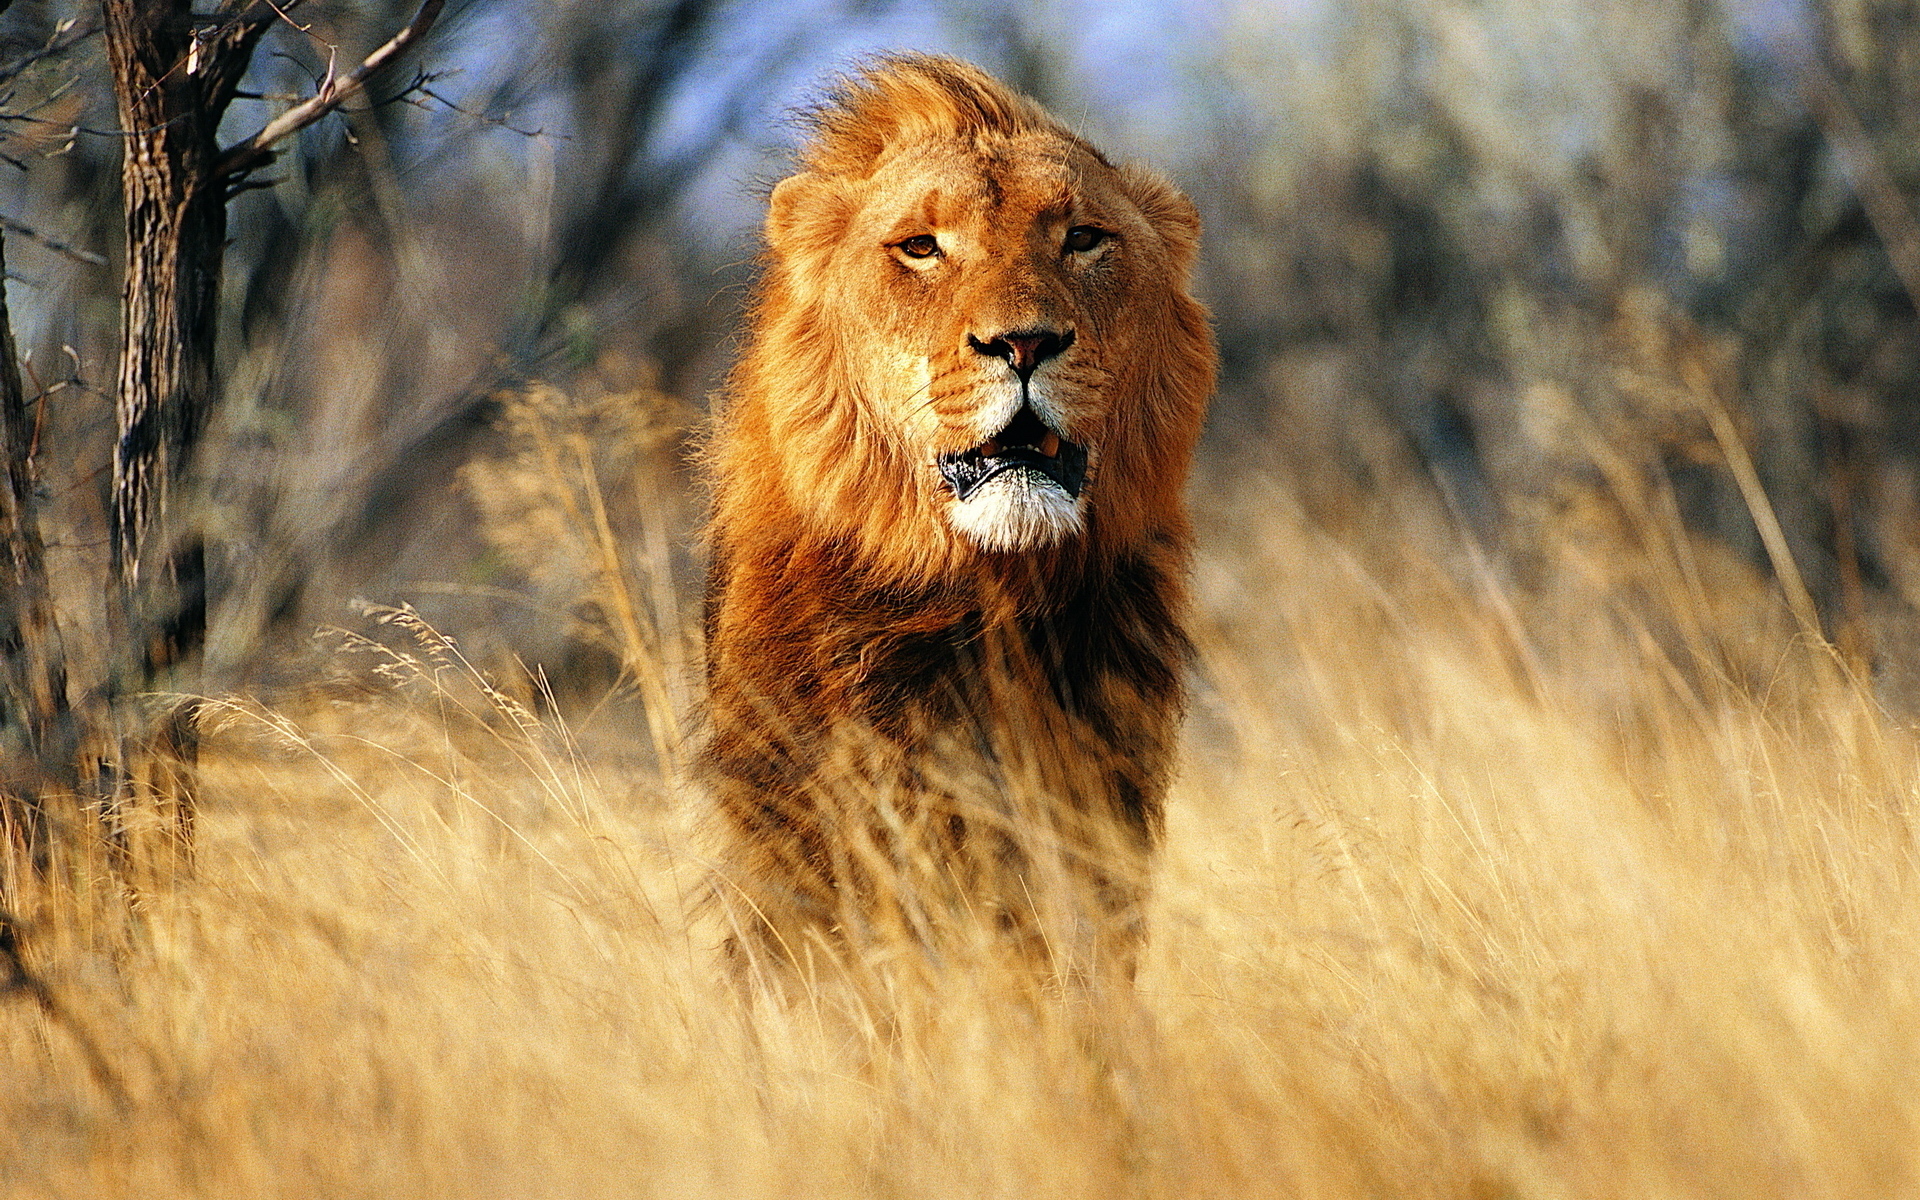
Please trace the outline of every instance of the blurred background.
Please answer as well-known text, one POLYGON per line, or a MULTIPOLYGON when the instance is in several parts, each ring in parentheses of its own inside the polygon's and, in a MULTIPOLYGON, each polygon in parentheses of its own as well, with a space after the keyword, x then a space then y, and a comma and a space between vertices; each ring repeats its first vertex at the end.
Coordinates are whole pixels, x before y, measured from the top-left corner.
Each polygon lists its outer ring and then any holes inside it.
MULTIPOLYGON (((222 330, 226 393, 199 480, 219 562, 208 662, 214 691, 300 677, 314 627, 351 621, 353 599, 412 604, 472 657, 575 710, 636 697, 686 711, 698 586, 699 488, 688 450, 731 356, 764 197, 798 134, 790 116, 864 53, 908 47, 966 56, 1036 96, 1113 154, 1158 165, 1195 198, 1208 226, 1199 289, 1213 310, 1226 367, 1194 493, 1217 551, 1276 504, 1373 562, 1384 579, 1414 559, 1499 612, 1532 670, 1564 665, 1605 685, 1612 644, 1663 647, 1675 671, 1764 675, 1771 659, 1744 651, 1760 634, 1818 627, 1899 707, 1920 701, 1913 620, 1920 595, 1920 390, 1913 289, 1920 285, 1920 7, 1906 0, 1225 0, 975 3, 454 0, 422 51, 355 105, 302 134, 259 188, 234 200, 222 330)), ((17 70, 0 96, 0 208, 11 220, 7 289, 40 415, 52 566, 70 626, 95 621, 106 570, 104 512, 119 294, 118 140, 99 36, 17 70)), ((227 123, 236 138, 312 88, 332 53, 354 62, 407 21, 412 3, 310 3, 271 37, 227 123)), ((0 17, 0 62, 28 58, 91 7, 20 0, 0 17)))

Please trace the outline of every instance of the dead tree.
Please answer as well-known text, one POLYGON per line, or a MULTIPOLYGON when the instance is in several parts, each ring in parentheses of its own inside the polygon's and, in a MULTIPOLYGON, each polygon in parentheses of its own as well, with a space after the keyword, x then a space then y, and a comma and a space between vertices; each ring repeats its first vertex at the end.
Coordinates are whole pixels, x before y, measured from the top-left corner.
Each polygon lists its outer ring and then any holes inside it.
MULTIPOLYGON (((69 703, 65 663, 48 584, 38 517, 38 480, 35 468, 36 414, 23 389, 4 292, 0 290, 0 899, 15 893, 14 872, 43 870, 48 852, 49 804, 56 798, 78 795, 79 771, 75 716, 69 703)), ((5 273, 4 245, 0 243, 0 279, 5 273)))
POLYGON ((229 0, 200 13, 186 0, 103 0, 107 43, 122 136, 126 252, 111 510, 112 596, 118 659, 108 690, 121 731, 109 775, 114 808, 148 791, 190 820, 195 733, 189 708, 176 704, 143 715, 125 706, 135 693, 194 692, 205 639, 208 596, 206 544, 182 493, 198 446, 219 396, 215 354, 228 202, 273 155, 275 144, 339 107, 431 28, 445 0, 426 0, 408 26, 346 75, 329 68, 317 91, 235 145, 220 146, 217 130, 261 39, 276 22, 291 22, 299 1, 229 0))
MULTIPOLYGON (((5 291, 0 288, 0 941, 11 935, 13 911, 24 878, 46 872, 55 826, 66 824, 77 807, 81 786, 80 715, 69 697, 67 661, 47 571, 40 516, 42 483, 38 470, 41 406, 25 394, 5 291)), ((68 20, 53 27, 45 43, 0 68, 0 84, 11 88, 36 66, 57 61, 99 32, 97 25, 68 20)), ((104 259, 39 234, 11 217, 0 216, 0 227, 26 235, 79 262, 101 265, 104 259)), ((0 117, 10 124, 31 118, 0 101, 0 117)), ((0 244, 0 280, 6 276, 5 247, 0 244)), ((0 150, 0 158, 18 167, 19 160, 0 150)), ((0 0, 0 11, 10 7, 11 0, 0 0)))

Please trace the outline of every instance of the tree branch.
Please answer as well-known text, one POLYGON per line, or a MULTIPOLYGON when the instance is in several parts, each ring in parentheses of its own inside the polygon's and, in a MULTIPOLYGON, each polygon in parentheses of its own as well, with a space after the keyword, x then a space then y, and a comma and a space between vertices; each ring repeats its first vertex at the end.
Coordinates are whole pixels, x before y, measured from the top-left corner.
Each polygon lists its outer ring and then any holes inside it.
POLYGON ((445 0, 424 0, 411 22, 343 78, 336 77, 331 64, 315 95, 280 114, 251 136, 222 152, 212 171, 213 178, 220 179, 247 172, 263 164, 271 156, 273 145, 336 110, 343 102, 363 90, 369 79, 405 52, 428 32, 444 7, 445 0))
POLYGON ((49 249, 83 263, 95 266, 106 266, 107 260, 100 254, 74 246, 58 239, 42 234, 32 227, 13 218, 0 214, 0 228, 28 238, 49 249))
MULTIPOLYGON (((97 22, 82 26, 75 20, 69 20, 57 26, 45 45, 0 68, 0 83, 9 82, 30 67, 43 60, 60 55, 79 43, 100 33, 102 28, 97 22)), ((4 11, 5 5, 0 3, 0 11, 4 11)))

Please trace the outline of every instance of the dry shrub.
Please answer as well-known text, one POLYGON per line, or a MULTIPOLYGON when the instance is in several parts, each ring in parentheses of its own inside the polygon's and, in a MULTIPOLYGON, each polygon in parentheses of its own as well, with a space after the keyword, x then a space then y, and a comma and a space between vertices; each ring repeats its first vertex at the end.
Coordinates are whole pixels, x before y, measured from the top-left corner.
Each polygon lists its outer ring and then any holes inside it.
POLYGON ((675 538, 688 527, 688 490, 680 473, 682 446, 696 415, 685 403, 649 385, 621 388, 596 387, 591 374, 574 393, 542 384, 500 394, 499 440, 492 453, 471 459, 459 472, 461 490, 477 514, 480 537, 490 554, 495 581, 482 590, 513 598, 549 627, 542 641, 569 647, 555 658, 557 681, 575 710, 604 700, 610 691, 639 697, 634 713, 644 722, 657 763, 670 770, 678 752, 677 717, 689 708, 688 684, 697 653, 676 567, 675 538))

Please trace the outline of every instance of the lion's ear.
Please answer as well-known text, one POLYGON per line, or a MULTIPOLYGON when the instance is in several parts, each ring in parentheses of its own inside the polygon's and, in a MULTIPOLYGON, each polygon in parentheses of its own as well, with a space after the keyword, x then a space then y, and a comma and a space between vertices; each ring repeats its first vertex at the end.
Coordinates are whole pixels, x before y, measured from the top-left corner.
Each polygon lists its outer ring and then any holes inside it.
POLYGON ((1119 172, 1124 190, 1149 223, 1165 241, 1179 269, 1184 272, 1190 269, 1197 255, 1200 233, 1200 222, 1197 210, 1191 201, 1158 172, 1135 164, 1126 164, 1119 172))
POLYGON ((765 235, 769 247, 783 259, 790 261, 810 259, 824 267, 825 258, 840 239, 853 210, 852 198, 842 180, 804 171, 781 181, 771 193, 765 225, 765 235))

